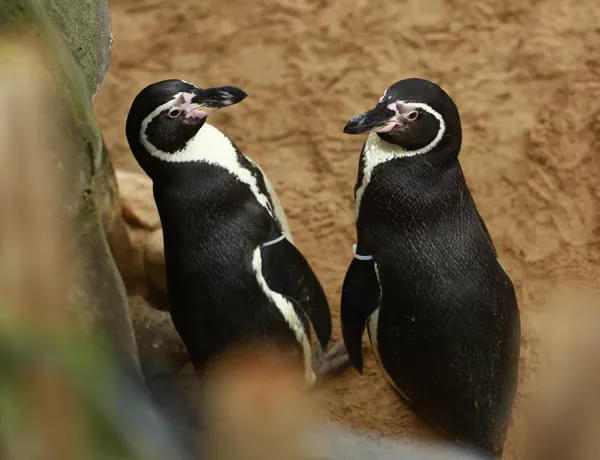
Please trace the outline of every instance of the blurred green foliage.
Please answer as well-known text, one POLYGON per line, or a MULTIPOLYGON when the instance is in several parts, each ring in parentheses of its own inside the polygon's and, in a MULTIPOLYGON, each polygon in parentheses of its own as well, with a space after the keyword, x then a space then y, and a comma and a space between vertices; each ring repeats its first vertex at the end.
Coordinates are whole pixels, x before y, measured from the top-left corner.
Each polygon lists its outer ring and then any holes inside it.
POLYGON ((117 460, 182 458, 182 454, 152 408, 142 385, 135 377, 127 374, 110 354, 106 345, 60 323, 50 326, 17 316, 10 303, 0 301, 0 458, 20 460, 28 459, 113 459, 117 460))

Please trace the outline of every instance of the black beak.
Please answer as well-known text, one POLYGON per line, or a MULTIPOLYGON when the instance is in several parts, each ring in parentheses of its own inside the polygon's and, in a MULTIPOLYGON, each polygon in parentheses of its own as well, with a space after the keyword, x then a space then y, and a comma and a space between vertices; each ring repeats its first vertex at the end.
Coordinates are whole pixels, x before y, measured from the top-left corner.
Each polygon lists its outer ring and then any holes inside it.
POLYGON ((215 88, 201 89, 197 90, 192 102, 208 108, 213 108, 217 109, 235 104, 241 101, 247 97, 247 93, 239 88, 232 86, 224 86, 215 88))
POLYGON ((351 119, 344 128, 344 133, 351 134, 357 134, 367 132, 379 127, 384 126, 395 114, 395 112, 389 109, 383 104, 378 104, 375 108, 371 110, 358 115, 351 119))

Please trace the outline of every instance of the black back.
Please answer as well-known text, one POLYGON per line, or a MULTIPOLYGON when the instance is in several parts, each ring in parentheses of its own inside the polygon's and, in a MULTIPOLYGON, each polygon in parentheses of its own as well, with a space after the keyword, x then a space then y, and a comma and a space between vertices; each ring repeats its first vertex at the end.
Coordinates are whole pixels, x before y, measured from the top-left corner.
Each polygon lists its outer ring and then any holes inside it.
POLYGON ((291 333, 284 323, 280 313, 259 287, 252 265, 252 255, 255 248, 278 232, 270 215, 254 198, 247 185, 238 181, 228 172, 220 167, 199 162, 186 164, 168 184, 155 185, 154 192, 163 225, 168 288, 173 320, 197 368, 203 368, 208 361, 234 343, 268 340, 270 344, 292 347, 299 354, 300 350, 291 333))

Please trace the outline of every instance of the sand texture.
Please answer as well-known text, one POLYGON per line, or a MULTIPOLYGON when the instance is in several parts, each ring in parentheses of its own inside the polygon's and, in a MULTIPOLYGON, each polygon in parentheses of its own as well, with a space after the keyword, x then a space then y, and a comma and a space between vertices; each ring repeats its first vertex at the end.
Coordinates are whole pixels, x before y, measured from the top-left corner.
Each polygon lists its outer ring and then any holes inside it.
MULTIPOLYGON (((140 171, 124 138, 125 121, 132 98, 148 83, 167 78, 181 78, 202 86, 237 85, 250 94, 246 101, 212 116, 210 122, 224 131, 268 173, 287 212, 297 246, 306 255, 326 289, 334 317, 334 336, 339 338, 339 301, 341 284, 351 257, 351 246, 355 239, 353 189, 363 136, 346 136, 341 131, 347 119, 373 106, 387 86, 400 79, 416 75, 439 83, 453 98, 462 114, 463 146, 460 157, 467 181, 495 242, 502 262, 515 283, 522 316, 521 384, 515 411, 533 390, 529 384, 539 365, 537 346, 545 332, 536 321, 558 286, 574 280, 585 285, 594 285, 600 276, 600 157, 600 9, 594 0, 537 1, 451 0, 373 2, 364 0, 345 2, 328 0, 274 1, 111 0, 114 40, 112 61, 104 85, 96 99, 96 112, 117 168, 140 171)), ((318 391, 326 412, 334 420, 387 435, 436 436, 399 400, 385 382, 370 351, 365 346, 366 368, 363 377, 350 369, 318 391)), ((511 424, 504 458, 520 458, 513 437, 520 420, 517 414, 511 424)))

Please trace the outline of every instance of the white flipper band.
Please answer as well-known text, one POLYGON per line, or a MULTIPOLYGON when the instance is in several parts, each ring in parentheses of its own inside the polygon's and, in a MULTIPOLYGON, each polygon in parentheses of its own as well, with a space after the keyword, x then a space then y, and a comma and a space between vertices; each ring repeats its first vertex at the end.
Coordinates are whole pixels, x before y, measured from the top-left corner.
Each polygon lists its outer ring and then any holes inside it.
POLYGON ((353 244, 352 248, 353 256, 356 259, 362 261, 369 261, 374 259, 375 258, 371 255, 361 255, 357 254, 356 250, 357 248, 357 244, 353 244))
POLYGON ((285 239, 286 239, 286 235, 284 233, 277 238, 266 242, 261 245, 262 247, 266 247, 277 244, 285 239))

